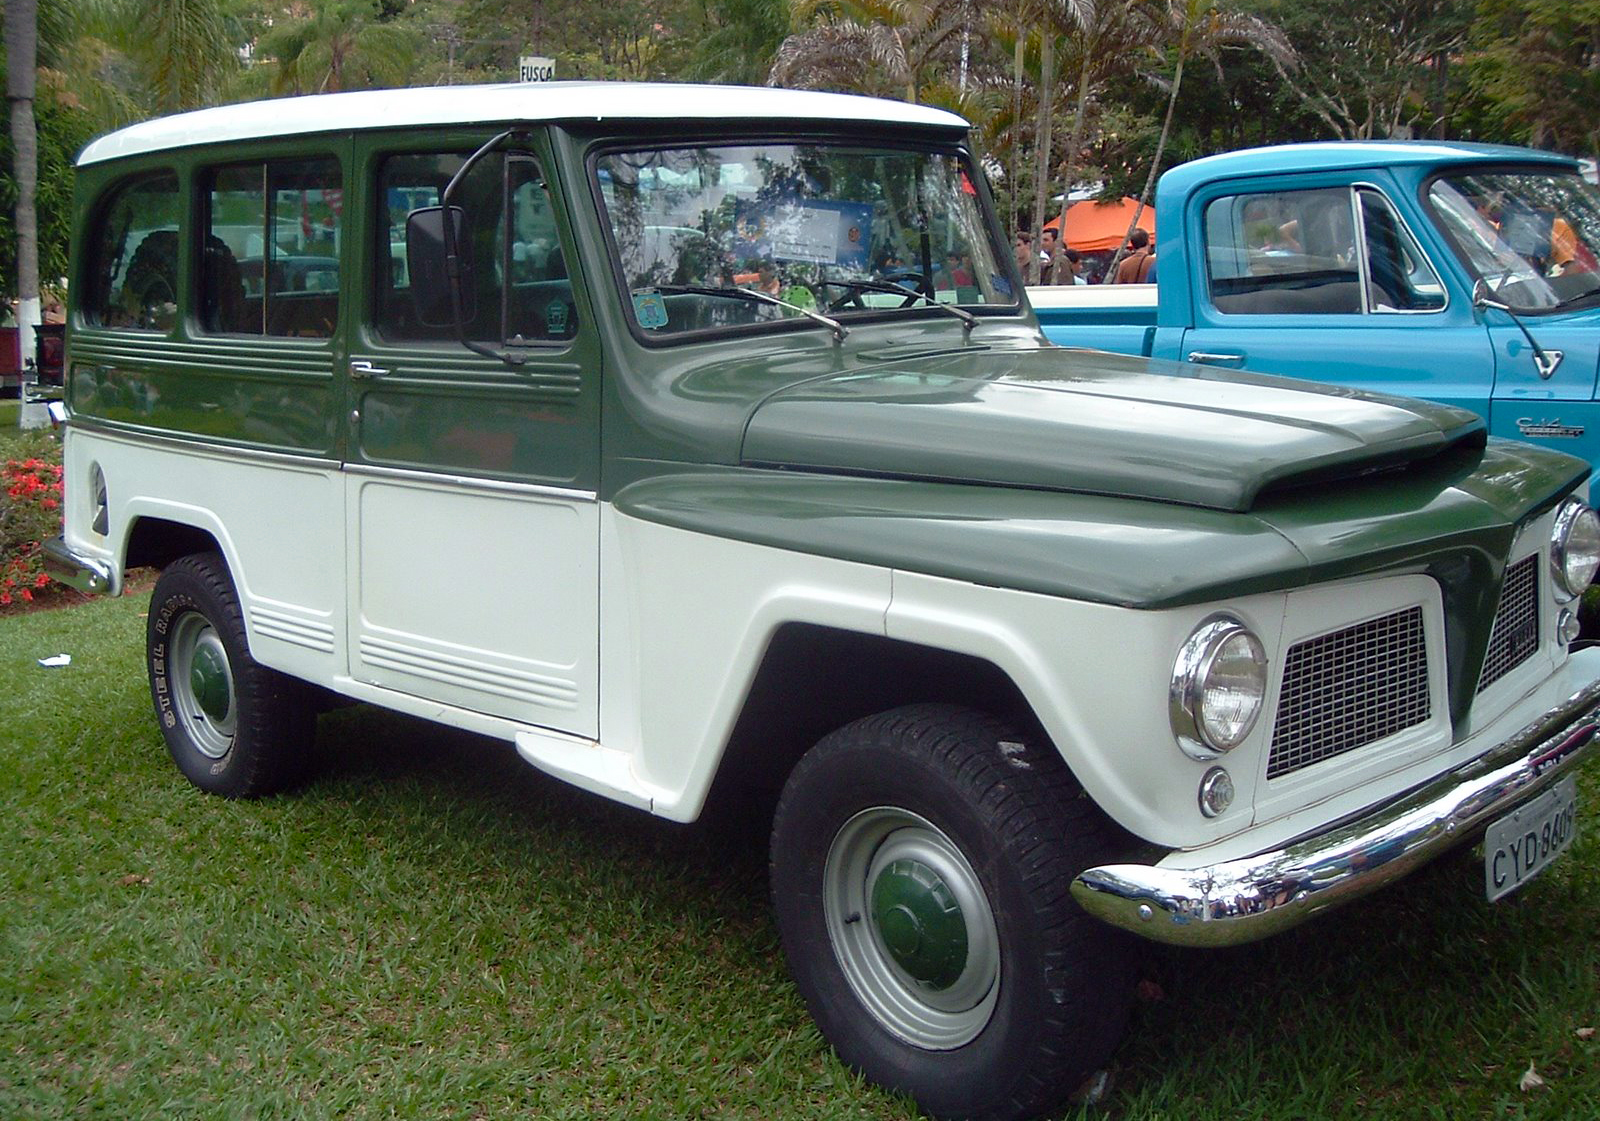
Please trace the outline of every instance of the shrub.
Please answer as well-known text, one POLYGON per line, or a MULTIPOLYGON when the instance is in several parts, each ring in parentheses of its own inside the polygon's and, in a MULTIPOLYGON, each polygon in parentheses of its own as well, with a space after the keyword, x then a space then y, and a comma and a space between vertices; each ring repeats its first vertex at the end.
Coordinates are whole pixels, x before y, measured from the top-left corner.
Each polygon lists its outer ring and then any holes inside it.
POLYGON ((45 576, 42 565, 42 542, 62 532, 62 472, 58 449, 54 456, 33 455, 6 460, 0 472, 0 609, 16 607, 50 598, 65 590, 45 576))

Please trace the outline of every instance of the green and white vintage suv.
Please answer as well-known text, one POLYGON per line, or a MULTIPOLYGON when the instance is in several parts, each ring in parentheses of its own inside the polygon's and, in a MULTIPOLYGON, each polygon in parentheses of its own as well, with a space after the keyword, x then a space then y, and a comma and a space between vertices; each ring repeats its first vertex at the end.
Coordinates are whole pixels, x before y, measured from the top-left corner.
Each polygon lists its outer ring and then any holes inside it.
POLYGON ((1487 436, 1477 416, 1447 406, 1048 346, 1030 310, 961 119, 927 107, 796 91, 571 83, 353 93, 217 108, 137 125, 93 142, 79 159, 67 389, 65 535, 49 546, 55 575, 79 588, 118 594, 130 566, 158 566, 146 656, 156 717, 177 765, 201 789, 238 798, 278 791, 304 775, 319 703, 334 693, 506 740, 537 769, 675 822, 772 796, 771 892, 794 981, 842 1059, 943 1117, 1037 1115, 1108 1059, 1124 1027, 1137 938, 1209 948, 1271 935, 1394 880, 1455 845, 1482 843, 1485 892, 1496 898, 1537 874, 1573 836, 1576 766, 1600 721, 1600 652, 1575 652, 1577 601, 1600 559, 1584 461, 1487 436))

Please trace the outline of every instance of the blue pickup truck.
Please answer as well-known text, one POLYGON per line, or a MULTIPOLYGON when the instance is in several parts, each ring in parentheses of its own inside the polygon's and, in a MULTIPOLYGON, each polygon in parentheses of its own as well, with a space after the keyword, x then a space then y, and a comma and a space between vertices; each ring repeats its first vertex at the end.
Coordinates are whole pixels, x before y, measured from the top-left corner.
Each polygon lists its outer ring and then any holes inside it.
POLYGON ((1528 149, 1460 143, 1374 142, 1288 145, 1229 153, 1185 163, 1162 176, 1155 201, 1160 241, 1154 285, 1032 288, 1028 293, 1047 336, 1056 343, 1301 377, 1461 405, 1486 417, 1492 433, 1531 440, 1600 463, 1600 192, 1581 177, 1577 160, 1528 149))

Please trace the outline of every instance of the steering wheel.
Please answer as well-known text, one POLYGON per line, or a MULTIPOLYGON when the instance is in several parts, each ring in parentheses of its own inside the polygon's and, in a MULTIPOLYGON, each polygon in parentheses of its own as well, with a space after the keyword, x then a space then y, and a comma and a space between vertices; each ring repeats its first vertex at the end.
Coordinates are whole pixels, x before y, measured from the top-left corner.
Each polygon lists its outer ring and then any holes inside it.
POLYGON ((909 307, 914 302, 931 298, 932 285, 926 274, 916 269, 904 268, 889 271, 876 278, 884 283, 905 286, 902 282, 913 281, 915 285, 907 290, 911 293, 898 307, 909 307))
POLYGON ((856 288, 845 282, 825 280, 820 280, 813 286, 817 289, 824 290, 830 287, 845 288, 845 294, 830 302, 824 300, 820 301, 823 305, 826 311, 830 313, 838 311, 847 306, 864 310, 866 306, 862 298, 861 289, 856 288))

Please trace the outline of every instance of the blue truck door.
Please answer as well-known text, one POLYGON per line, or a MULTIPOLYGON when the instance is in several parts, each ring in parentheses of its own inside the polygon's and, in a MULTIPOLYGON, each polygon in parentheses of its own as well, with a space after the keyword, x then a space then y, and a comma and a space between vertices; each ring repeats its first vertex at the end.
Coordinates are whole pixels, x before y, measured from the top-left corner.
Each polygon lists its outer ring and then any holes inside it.
POLYGON ((1364 182, 1321 179, 1317 181, 1226 183, 1195 201, 1202 252, 1191 256, 1194 327, 1185 333, 1177 356, 1191 361, 1330 382, 1380 392, 1435 399, 1488 415, 1494 368, 1486 330, 1465 297, 1450 290, 1440 269, 1381 188, 1364 182))
POLYGON ((1487 324, 1495 362, 1496 378, 1494 398, 1489 419, 1492 434, 1529 440, 1600 463, 1600 407, 1595 401, 1597 375, 1600 371, 1600 313, 1592 312, 1556 317, 1522 316, 1522 322, 1554 368, 1546 377, 1528 338, 1506 312, 1486 308, 1480 313, 1487 324))

